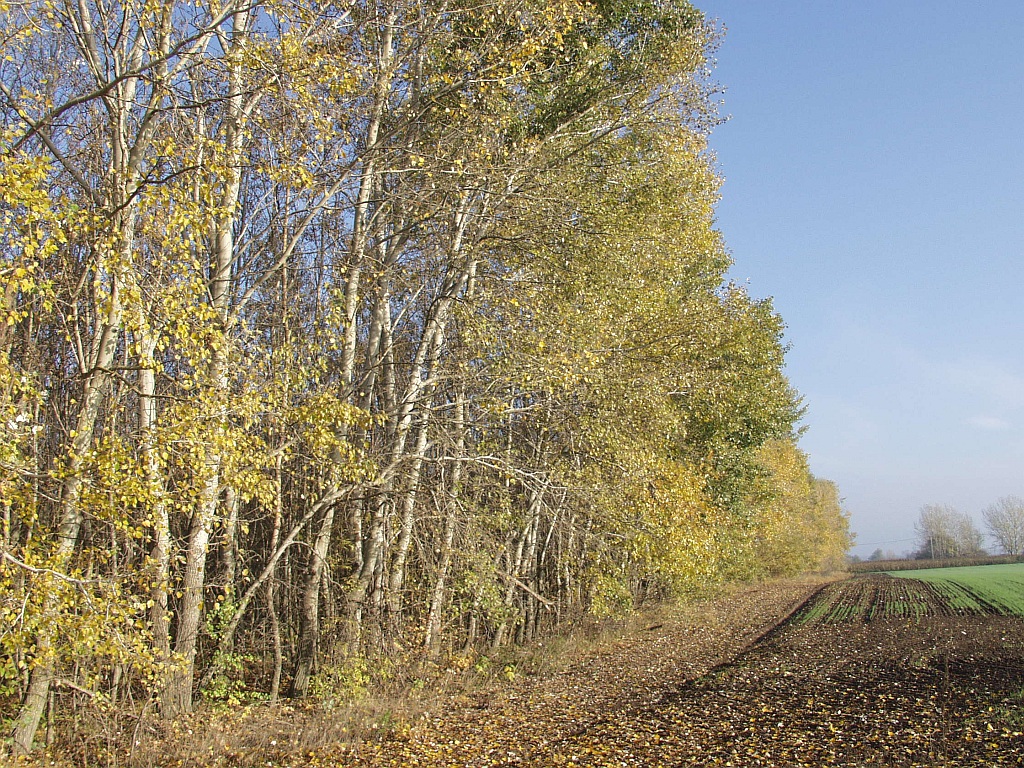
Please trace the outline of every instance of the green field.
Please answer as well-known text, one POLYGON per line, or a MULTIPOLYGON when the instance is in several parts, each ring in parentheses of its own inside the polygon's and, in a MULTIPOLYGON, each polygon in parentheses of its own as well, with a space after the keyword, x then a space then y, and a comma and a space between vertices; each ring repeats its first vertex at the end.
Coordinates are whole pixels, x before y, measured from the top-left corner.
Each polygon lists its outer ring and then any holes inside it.
POLYGON ((888 575, 906 579, 915 579, 932 585, 945 599, 951 607, 972 612, 994 612, 1002 614, 1024 615, 1024 563, 896 571, 889 571, 888 575))

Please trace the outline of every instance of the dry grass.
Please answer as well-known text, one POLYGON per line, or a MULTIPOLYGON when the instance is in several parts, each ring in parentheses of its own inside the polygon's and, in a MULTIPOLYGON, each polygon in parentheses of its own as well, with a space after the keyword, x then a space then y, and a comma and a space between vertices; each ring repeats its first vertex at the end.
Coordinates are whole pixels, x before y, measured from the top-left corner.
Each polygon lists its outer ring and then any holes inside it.
POLYGON ((387 669, 369 669, 365 680, 357 685, 343 679, 335 690, 305 701, 285 700, 275 704, 260 702, 243 705, 201 704, 195 712, 169 723, 161 720, 151 706, 144 705, 132 712, 108 707, 79 707, 75 723, 55 721, 50 745, 28 757, 6 759, 6 763, 27 768, 93 768, 100 765, 133 768, 162 768, 166 766, 266 766, 341 745, 355 751, 361 744, 401 733, 422 719, 454 706, 478 706, 519 686, 526 679, 560 673, 582 657, 629 634, 663 622, 668 614, 681 609, 660 603, 612 620, 584 617, 557 634, 547 636, 520 647, 452 655, 435 663, 420 659, 387 662, 387 669))

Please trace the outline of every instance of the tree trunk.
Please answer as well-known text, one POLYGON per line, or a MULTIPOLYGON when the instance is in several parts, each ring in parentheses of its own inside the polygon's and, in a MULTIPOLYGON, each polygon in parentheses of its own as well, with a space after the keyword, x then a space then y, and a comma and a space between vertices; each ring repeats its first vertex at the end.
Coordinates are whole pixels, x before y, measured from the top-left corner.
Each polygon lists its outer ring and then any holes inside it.
MULTIPOLYGON (((239 601, 231 620, 221 636, 217 651, 217 656, 226 653, 243 616, 249 605, 259 591, 275 571, 277 564, 305 527, 315 516, 339 501, 347 491, 336 485, 313 504, 300 520, 293 525, 288 534, 273 551, 262 571, 246 589, 239 601)), ((198 687, 201 691, 208 685, 216 669, 216 664, 211 664, 201 679, 198 687)))
MULTIPOLYGON (((67 461, 67 472, 61 491, 60 521, 51 567, 58 571, 66 566, 76 547, 83 519, 79 505, 84 478, 82 477, 84 457, 92 444, 108 378, 108 371, 115 355, 122 319, 122 310, 119 292, 119 278, 114 277, 105 315, 100 331, 95 338, 90 359, 86 365, 88 372, 67 461)), ((49 691, 55 675, 54 662, 46 658, 53 642, 45 629, 36 639, 36 656, 45 659, 33 668, 12 736, 12 743, 15 753, 22 754, 31 751, 36 732, 47 703, 49 691)), ((53 606, 47 605, 45 611, 54 610, 53 606)))
POLYGON ((222 588, 225 599, 230 603, 234 601, 236 589, 238 550, 237 534, 240 499, 234 487, 230 484, 225 488, 224 499, 224 517, 222 555, 223 584, 222 588))
MULTIPOLYGON (((266 584, 266 604, 271 626, 274 660, 274 665, 269 696, 272 704, 278 701, 283 662, 282 639, 276 605, 276 569, 277 561, 275 557, 267 568, 268 572, 266 584)), ((283 517, 283 473, 282 469, 283 459, 279 453, 275 467, 275 491, 274 520, 270 546, 271 553, 275 551, 279 542, 283 517)))
POLYGON ((320 528, 310 555, 310 560, 304 585, 301 608, 296 666, 291 689, 291 697, 302 697, 306 695, 311 676, 315 670, 315 666, 319 639, 319 617, 320 587, 330 543, 336 505, 331 504, 325 511, 320 528))
POLYGON ((204 446, 204 485, 190 527, 174 651, 181 661, 172 677, 168 693, 171 714, 192 711, 195 660, 203 610, 207 559, 210 539, 219 504, 228 397, 227 360, 228 337, 232 323, 230 302, 233 264, 235 253, 234 230, 239 199, 246 116, 259 100, 259 93, 250 94, 246 103, 242 58, 252 23, 251 11, 247 6, 234 15, 226 53, 228 94, 225 99, 224 134, 225 169, 219 200, 221 213, 215 223, 208 285, 209 303, 215 314, 219 335, 214 342, 207 370, 207 384, 214 398, 213 433, 204 446))
POLYGON ((407 487, 402 498, 402 508, 399 532, 395 548, 395 554, 389 579, 387 600, 390 626, 394 637, 400 631, 402 604, 402 592, 405 580, 405 572, 415 519, 415 506, 424 456, 427 444, 428 424, 428 411, 421 418, 421 422, 418 428, 412 463, 407 480, 407 487))
MULTIPOLYGON (((509 542, 506 548, 507 559, 507 575, 516 578, 522 567, 526 542, 529 532, 529 525, 521 534, 515 537, 515 554, 512 553, 511 548, 513 542, 509 542)), ((492 642, 492 650, 498 650, 504 645, 509 624, 509 619, 504 617, 496 630, 492 642)), ((516 591, 516 585, 512 580, 507 580, 504 604, 508 609, 513 605, 516 591)))
POLYGON ((441 624, 444 609, 447 579, 451 564, 462 480, 465 449, 466 398, 464 390, 460 389, 456 395, 455 413, 455 423, 456 437, 452 473, 444 504, 445 518, 441 557, 430 601, 424 639, 424 644, 429 659, 434 659, 439 655, 441 624))
MULTIPOLYGON (((151 333, 145 333, 142 342, 139 381, 139 427, 142 443, 142 460, 152 507, 153 540, 150 556, 150 596, 152 601, 150 620, 154 650, 160 663, 169 666, 171 662, 170 645, 170 614, 168 608, 168 594, 170 578, 170 526, 163 475, 161 471, 155 434, 157 415, 154 354, 156 350, 156 337, 151 333)), ((166 686, 160 686, 160 713, 166 717, 172 709, 165 700, 166 686)))
POLYGON ((455 504, 448 504, 442 544, 441 560, 431 595, 424 639, 424 644, 429 659, 436 659, 440 651, 440 643, 442 620, 445 603, 447 579, 451 566, 454 540, 456 529, 456 508, 455 504))

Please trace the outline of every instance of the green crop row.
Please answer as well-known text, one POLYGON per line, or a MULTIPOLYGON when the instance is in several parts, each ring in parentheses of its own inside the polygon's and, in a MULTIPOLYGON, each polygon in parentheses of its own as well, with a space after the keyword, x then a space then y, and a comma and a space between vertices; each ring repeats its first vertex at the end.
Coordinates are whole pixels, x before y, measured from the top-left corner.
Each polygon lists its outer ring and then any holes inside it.
POLYGON ((909 580, 915 580, 931 584, 953 610, 973 612, 984 612, 993 611, 1007 615, 1024 615, 1024 563, 900 571, 892 571, 890 575, 909 580))
POLYGON ((1024 563, 909 570, 888 573, 890 580, 873 576, 855 578, 827 588, 799 612, 795 619, 798 624, 831 623, 891 618, 913 619, 937 613, 1024 615, 1024 563))

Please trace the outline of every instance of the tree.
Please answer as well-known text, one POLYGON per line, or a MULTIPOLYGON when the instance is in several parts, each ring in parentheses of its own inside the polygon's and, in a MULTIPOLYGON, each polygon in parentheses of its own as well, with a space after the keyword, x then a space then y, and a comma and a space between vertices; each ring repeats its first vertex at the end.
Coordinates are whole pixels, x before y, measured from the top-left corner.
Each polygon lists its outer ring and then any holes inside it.
POLYGON ((847 551, 852 543, 847 512, 843 509, 837 486, 830 481, 814 477, 809 469, 806 456, 791 438, 766 441, 756 450, 756 472, 744 501, 748 511, 745 535, 748 553, 743 564, 752 575, 765 576, 790 575, 806 571, 834 571, 843 568, 847 551))
POLYGON ((332 659, 385 654, 420 643, 432 657, 460 648, 520 642, 584 611, 611 612, 653 596, 700 591, 721 578, 827 567, 848 540, 835 485, 812 477, 793 439, 800 401, 783 374, 783 323, 770 304, 725 281, 730 261, 713 220, 720 185, 706 139, 716 119, 708 74, 715 32, 688 2, 533 0, 318 3, 47 2, 0 3, 6 47, 0 66, 0 513, 0 719, 14 725, 13 747, 28 752, 47 709, 94 706, 53 688, 56 680, 141 718, 154 701, 168 718, 193 707, 194 699, 261 685, 303 696, 332 674, 332 659))
MULTIPOLYGON (((226 564, 235 545, 231 525, 225 524, 226 545, 211 540, 221 512, 228 522, 238 507, 228 499, 253 498, 253 476, 273 461, 255 431, 242 429, 258 389, 229 367, 245 367, 243 311, 262 283, 278 271, 289 249, 289 237, 238 247, 233 234, 256 218, 255 206, 242 199, 242 178, 252 182, 254 131, 249 121, 266 95, 281 95, 282 66, 323 74, 315 54, 281 63, 296 24, 281 12, 274 41, 253 32, 254 16, 266 13, 260 4, 181 7, 170 0, 149 5, 81 3, 58 7, 46 2, 2 6, 6 54, 0 73, 4 215, 23 220, 28 239, 3 236, 5 390, 25 409, 32 405, 32 383, 46 380, 50 407, 34 426, 34 456, 26 457, 22 436, 5 434, 3 453, 36 462, 34 474, 5 499, 4 565, 23 569, 13 588, 39 612, 38 625, 23 611, 17 634, 5 632, 1 639, 33 650, 13 652, 13 663, 28 672, 12 742, 17 752, 30 750, 55 673, 70 660, 76 673, 102 679, 105 665, 153 661, 145 678, 166 692, 161 707, 168 715, 191 707, 199 635, 210 598, 207 551, 220 546, 226 564), (80 654, 86 616, 96 620, 105 638, 118 624, 102 620, 148 600, 127 590, 138 585, 151 601, 148 630, 134 642, 93 643, 126 653, 80 654), (25 183, 25 165, 43 175, 51 214, 44 223, 25 183), (105 592, 79 601, 58 586, 94 584, 105 592), (175 583, 181 587, 172 623, 168 595, 175 583), (233 469, 230 485, 223 480, 225 467, 233 469), (20 371, 5 364, 20 356, 20 371), (171 625, 176 658, 171 661, 171 625)), ((317 207, 322 186, 309 182, 312 199, 284 232, 298 238, 317 207)), ((334 29, 328 14, 313 14, 315 24, 334 29)), ((304 41, 319 35, 305 27, 296 33, 304 41)))
POLYGON ((1024 554, 1024 499, 1012 495, 1001 498, 993 504, 985 508, 982 513, 984 521, 989 533, 996 541, 1005 554, 1018 555, 1024 554))
POLYGON ((939 559, 955 557, 969 557, 985 553, 982 548, 983 536, 969 516, 948 505, 925 505, 921 510, 919 518, 915 526, 919 539, 918 558, 939 559))

